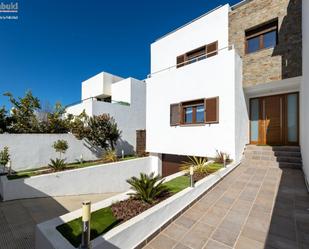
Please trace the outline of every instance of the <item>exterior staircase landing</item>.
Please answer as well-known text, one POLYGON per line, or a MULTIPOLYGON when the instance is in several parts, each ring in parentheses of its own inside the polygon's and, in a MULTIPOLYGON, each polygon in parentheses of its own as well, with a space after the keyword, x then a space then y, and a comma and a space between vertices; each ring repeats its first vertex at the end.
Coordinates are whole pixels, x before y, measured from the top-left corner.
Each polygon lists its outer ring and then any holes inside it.
POLYGON ((267 146, 247 145, 244 153, 243 162, 259 162, 263 164, 267 164, 270 166, 282 168, 301 169, 302 167, 302 161, 300 147, 298 146, 267 146))

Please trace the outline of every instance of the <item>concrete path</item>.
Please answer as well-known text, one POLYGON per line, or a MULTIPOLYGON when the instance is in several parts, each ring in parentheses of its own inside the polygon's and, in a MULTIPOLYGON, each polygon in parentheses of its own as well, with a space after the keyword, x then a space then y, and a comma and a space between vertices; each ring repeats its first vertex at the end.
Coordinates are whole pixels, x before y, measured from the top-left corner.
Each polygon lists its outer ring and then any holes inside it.
POLYGON ((0 249, 34 249, 34 231, 35 225, 42 222, 75 210, 81 208, 81 202, 84 200, 90 200, 94 203, 117 194, 118 193, 107 193, 109 194, 88 195, 46 198, 29 199, 4 202, 0 202, 0 249))
POLYGON ((143 249, 234 249, 309 249, 309 196, 305 186, 302 170, 292 169, 281 169, 274 167, 267 163, 263 164, 257 161, 250 161, 250 163, 243 163, 201 199, 164 229, 151 241, 143 249))

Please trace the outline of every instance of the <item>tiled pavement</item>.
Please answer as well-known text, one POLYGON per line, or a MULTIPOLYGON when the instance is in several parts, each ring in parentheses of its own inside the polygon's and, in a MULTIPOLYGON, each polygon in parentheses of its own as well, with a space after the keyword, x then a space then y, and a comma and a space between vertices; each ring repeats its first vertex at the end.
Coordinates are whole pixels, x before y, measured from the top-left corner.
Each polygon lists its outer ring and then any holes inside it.
POLYGON ((143 249, 232 249, 309 249, 309 196, 305 186, 302 171, 295 169, 281 169, 273 167, 271 163, 250 160, 250 162, 244 162, 202 198, 164 229, 151 241, 143 249))
POLYGON ((109 194, 89 195, 73 196, 50 198, 43 198, 19 200, 16 201, 0 202, 0 249, 34 249, 34 231, 35 225, 42 222, 80 208, 82 200, 91 200, 93 203, 113 196, 116 193, 111 193, 109 194))

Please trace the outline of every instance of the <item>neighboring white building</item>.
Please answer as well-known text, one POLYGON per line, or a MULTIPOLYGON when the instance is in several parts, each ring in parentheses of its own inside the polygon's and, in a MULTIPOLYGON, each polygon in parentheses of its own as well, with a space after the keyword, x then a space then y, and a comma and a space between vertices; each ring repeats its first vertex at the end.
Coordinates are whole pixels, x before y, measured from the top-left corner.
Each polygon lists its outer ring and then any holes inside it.
MULTIPOLYGON (((301 72, 301 52, 298 48, 301 40, 301 28, 298 20, 301 2, 296 0, 291 4, 277 0, 272 1, 268 9, 264 11, 265 0, 246 0, 232 7, 227 4, 219 7, 162 37, 151 44, 151 72, 147 80, 146 131, 147 131, 146 150, 159 159, 158 167, 163 176, 176 172, 184 159, 188 156, 216 157, 216 151, 227 152, 234 161, 240 162, 246 144, 273 145, 289 145, 298 146, 301 142, 304 147, 309 146, 303 130, 300 134, 299 109, 309 105, 304 98, 301 107, 298 103, 299 96, 303 94, 309 95, 307 83, 300 92, 301 72), (293 39, 286 39, 286 33, 293 26, 293 39)), ((304 115, 303 126, 307 127, 308 116, 304 115)))
POLYGON ((83 82, 82 83, 82 98, 80 103, 73 105, 67 107, 66 112, 78 116, 84 109, 88 116, 95 116, 107 113, 113 117, 117 123, 119 128, 123 132, 120 140, 117 144, 117 150, 119 154, 123 148, 125 154, 130 154, 134 153, 136 146, 136 130, 141 130, 145 129, 146 95, 146 86, 145 82, 131 78, 124 79, 120 77, 104 72, 102 72, 83 82))

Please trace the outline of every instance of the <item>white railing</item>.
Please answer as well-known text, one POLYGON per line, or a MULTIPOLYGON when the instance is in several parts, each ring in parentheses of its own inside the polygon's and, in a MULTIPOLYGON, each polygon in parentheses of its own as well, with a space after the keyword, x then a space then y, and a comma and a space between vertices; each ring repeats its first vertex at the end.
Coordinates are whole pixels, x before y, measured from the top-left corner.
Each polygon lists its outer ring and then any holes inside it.
POLYGON ((150 74, 148 74, 147 78, 151 78, 154 75, 162 72, 167 71, 171 69, 181 67, 190 64, 209 58, 215 55, 216 55, 223 50, 230 50, 234 49, 234 45, 229 45, 229 46, 222 48, 219 49, 215 51, 203 54, 199 56, 189 60, 185 61, 181 63, 176 64, 172 66, 162 69, 150 74), (213 55, 212 56, 208 56, 211 55, 213 55))

